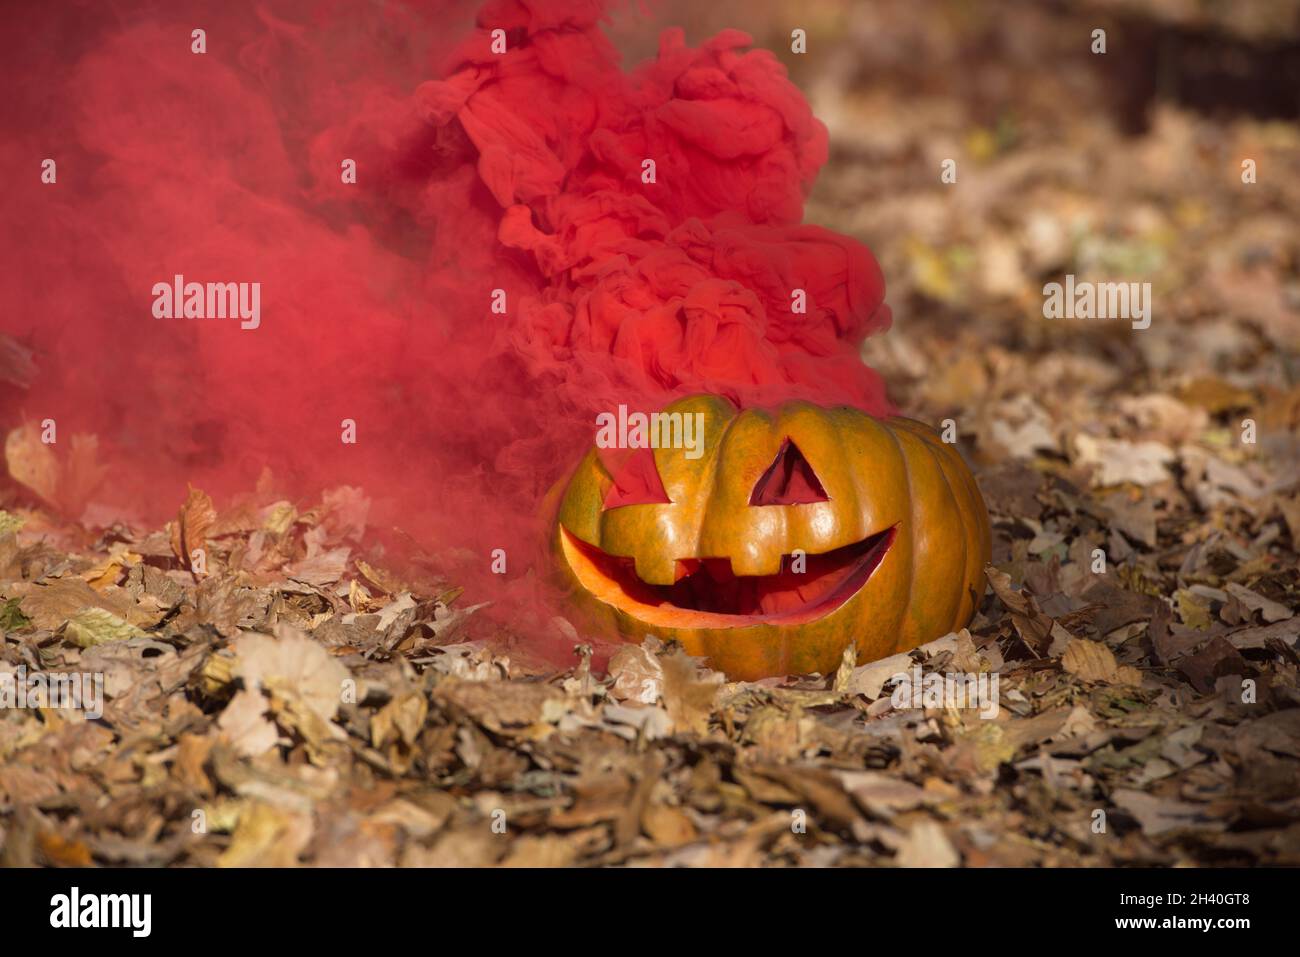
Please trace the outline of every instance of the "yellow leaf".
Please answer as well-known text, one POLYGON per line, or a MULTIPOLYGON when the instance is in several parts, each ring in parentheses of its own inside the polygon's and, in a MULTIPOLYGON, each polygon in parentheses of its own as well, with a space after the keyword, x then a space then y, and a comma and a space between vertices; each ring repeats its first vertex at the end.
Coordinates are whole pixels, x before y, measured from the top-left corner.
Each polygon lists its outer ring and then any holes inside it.
POLYGON ((288 501, 281 501, 267 507, 264 513, 263 529, 278 536, 287 532, 297 518, 297 511, 288 501))
POLYGON ((89 648, 96 645, 135 638, 147 637, 145 632, 121 618, 102 608, 87 608, 68 619, 64 629, 64 635, 67 640, 83 648, 89 648))
POLYGON ((21 516, 15 515, 6 511, 0 510, 0 538, 17 533, 24 525, 25 521, 21 516))
POLYGON ((80 577, 97 591, 102 592, 108 587, 118 583, 123 570, 128 569, 142 561, 142 556, 129 551, 123 550, 107 558, 81 573, 80 577))

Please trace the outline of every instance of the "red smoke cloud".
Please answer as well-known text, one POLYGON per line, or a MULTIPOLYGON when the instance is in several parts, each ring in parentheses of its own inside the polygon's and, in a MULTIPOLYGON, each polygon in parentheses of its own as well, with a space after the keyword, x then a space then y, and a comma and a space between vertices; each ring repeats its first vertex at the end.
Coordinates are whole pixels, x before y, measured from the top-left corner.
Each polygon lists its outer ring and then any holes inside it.
POLYGON ((532 593, 544 495, 592 441, 596 413, 622 405, 650 409, 694 391, 721 392, 744 404, 798 397, 888 411, 880 380, 857 356, 862 337, 889 325, 881 272, 868 250, 853 240, 801 222, 803 200, 827 154, 827 135, 775 57, 732 30, 690 49, 679 29, 664 32, 656 59, 625 73, 599 26, 607 5, 597 0, 501 0, 478 10, 456 2, 80 3, 9 8, 3 38, 2 247, 0 424, 54 417, 61 433, 97 433, 111 473, 94 502, 155 520, 173 515, 188 482, 220 496, 250 488, 265 465, 299 494, 349 482, 376 497, 372 523, 398 523, 435 553, 463 548, 477 600, 532 593), (154 318, 152 287, 178 274, 197 282, 261 282, 261 325, 245 331, 236 320, 154 318), (487 574, 491 548, 511 555, 509 580, 487 574), (57 161, 57 184, 39 181, 44 158, 57 161), (357 184, 341 183, 342 160, 356 160, 357 184), (356 421, 357 444, 340 442, 342 420, 356 421), (190 52, 193 29, 206 30, 207 53, 190 52), (507 53, 493 53, 491 30, 505 30, 507 53), (807 314, 792 312, 793 290, 806 290, 807 314), (15 342, 36 366, 16 373, 15 342), (493 290, 505 291, 505 315, 491 312, 493 290))

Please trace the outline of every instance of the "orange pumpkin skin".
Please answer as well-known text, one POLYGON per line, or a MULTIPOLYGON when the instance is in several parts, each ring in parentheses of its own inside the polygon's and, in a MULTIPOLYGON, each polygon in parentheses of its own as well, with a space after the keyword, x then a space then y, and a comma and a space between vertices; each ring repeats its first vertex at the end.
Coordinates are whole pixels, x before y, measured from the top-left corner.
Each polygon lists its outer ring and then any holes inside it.
MULTIPOLYGON (((593 447, 575 470, 560 500, 552 541, 558 566, 583 605, 625 640, 640 641, 646 634, 678 641, 689 654, 704 657, 734 680, 750 680, 773 675, 834 671, 848 646, 855 643, 860 663, 917 647, 968 623, 984 590, 983 571, 991 552, 989 514, 976 483, 958 452, 924 424, 903 418, 879 420, 851 407, 827 408, 796 400, 772 410, 745 410, 718 396, 695 396, 673 403, 665 412, 703 413, 703 454, 691 460, 680 447, 654 449, 654 462, 670 503, 603 507, 612 480, 593 447), (788 576, 797 551, 805 552, 807 564, 843 562, 852 579, 790 612, 734 614, 677 606, 662 597, 698 559, 728 560, 734 576, 788 576), (758 484, 771 474, 787 442, 795 446, 819 482, 824 499, 800 504, 750 504, 758 484)), ((744 578, 745 583, 778 581, 744 578)))

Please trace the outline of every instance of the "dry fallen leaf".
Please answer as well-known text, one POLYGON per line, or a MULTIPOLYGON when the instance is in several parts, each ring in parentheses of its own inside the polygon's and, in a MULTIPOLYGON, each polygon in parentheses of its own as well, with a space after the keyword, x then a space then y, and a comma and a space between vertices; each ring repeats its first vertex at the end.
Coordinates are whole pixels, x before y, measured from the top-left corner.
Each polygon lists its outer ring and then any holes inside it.
POLYGON ((1177 458, 1175 451, 1162 443, 1151 441, 1135 442, 1095 437, 1080 432, 1074 438, 1080 464, 1095 467, 1094 483, 1099 486, 1111 486, 1129 483, 1145 486, 1156 484, 1171 478, 1169 467, 1177 458))
POLYGON ((1137 686, 1141 683, 1141 673, 1132 666, 1118 664, 1112 651, 1106 646, 1097 642, 1076 638, 1069 641, 1061 660, 1063 669, 1086 681, 1096 681, 1137 686))
POLYGON ((258 692, 244 689, 237 692, 222 712, 218 722, 224 741, 240 754, 250 757, 257 757, 276 745, 279 736, 274 725, 266 716, 268 705, 266 699, 258 692))
POLYGON ((855 668, 849 680, 847 689, 848 693, 861 694, 872 699, 879 699, 883 687, 894 675, 907 672, 912 666, 912 660, 909 654, 901 653, 855 668))
POLYGON ((1251 610, 1259 612, 1265 623, 1273 623, 1290 619, 1293 615, 1292 611, 1280 603, 1271 600, 1239 584, 1229 582, 1224 587, 1225 591, 1234 596, 1251 610))
POLYGON ((695 660, 681 652, 675 652, 660 659, 663 669, 663 701, 676 731, 705 734, 724 676, 717 672, 700 669, 695 660))
POLYGON ((311 837, 312 827, 310 816, 286 811, 258 801, 247 802, 239 814, 238 823, 228 847, 216 862, 222 867, 288 867, 297 864, 311 837))
POLYGON ((1053 631, 1056 626, 1052 618, 1042 613, 1031 595, 1014 589, 1009 575, 989 565, 985 570, 986 576, 996 595, 1011 613, 1014 627, 1029 648, 1039 656, 1046 654, 1053 631))
POLYGON ((41 441, 41 429, 33 423, 18 427, 9 432, 6 438, 5 455, 9 475, 51 505, 58 505, 58 488, 61 471, 57 458, 51 447, 41 441))
POLYGON ((148 637, 142 630, 103 608, 87 608, 77 613, 67 620, 64 630, 64 637, 71 643, 83 648, 90 648, 99 644, 148 637))
POLYGON ((610 694, 620 701, 632 701, 644 704, 654 704, 663 695, 664 669, 653 650, 659 643, 647 641, 641 645, 625 645, 620 647, 609 660, 608 672, 611 679, 610 694))
POLYGON ((299 699, 322 720, 331 721, 337 713, 346 681, 350 677, 348 671, 319 644, 291 626, 279 625, 274 637, 258 633, 245 633, 231 645, 235 655, 234 675, 242 679, 247 689, 263 689, 299 699))
POLYGON ((939 867, 946 868, 959 866, 961 862, 960 856, 949 840, 942 827, 933 821, 923 820, 913 825, 898 853, 898 863, 905 867, 939 867))
POLYGON ((192 568, 196 550, 206 550, 208 531, 216 521, 216 512, 211 498, 200 490, 190 487, 188 495, 172 527, 171 539, 173 551, 184 567, 192 568))

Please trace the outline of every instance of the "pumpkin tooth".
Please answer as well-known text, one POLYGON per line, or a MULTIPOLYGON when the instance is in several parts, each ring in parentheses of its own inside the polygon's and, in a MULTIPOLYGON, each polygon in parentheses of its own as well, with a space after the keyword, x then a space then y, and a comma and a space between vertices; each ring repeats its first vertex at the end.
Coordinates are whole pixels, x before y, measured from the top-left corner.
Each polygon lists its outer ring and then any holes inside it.
POLYGON ((778 551, 770 553, 751 550, 731 558, 731 563, 734 574, 738 576, 766 576, 779 574, 782 567, 782 554, 778 551))
POLYGON ((635 559, 636 574, 643 582, 653 585, 673 585, 677 580, 677 560, 656 556, 637 555, 635 559))

